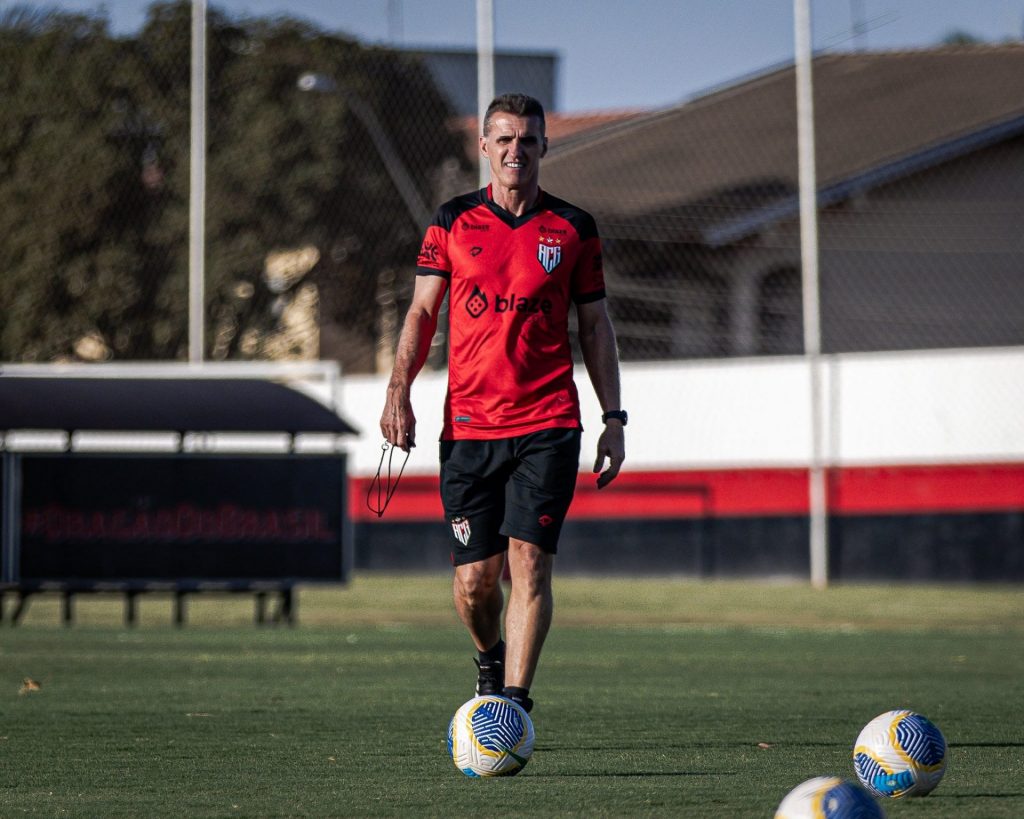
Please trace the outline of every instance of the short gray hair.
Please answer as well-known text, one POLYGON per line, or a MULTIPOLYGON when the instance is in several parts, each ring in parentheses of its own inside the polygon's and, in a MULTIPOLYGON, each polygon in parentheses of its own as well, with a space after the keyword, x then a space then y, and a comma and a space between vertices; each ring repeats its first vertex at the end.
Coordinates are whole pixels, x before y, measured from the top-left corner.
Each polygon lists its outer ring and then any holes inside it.
POLYGON ((491 124, 492 116, 497 113, 505 113, 523 117, 535 116, 540 119, 541 135, 545 136, 545 114, 543 106, 536 98, 520 93, 508 93, 496 97, 489 105, 485 114, 482 131, 483 135, 487 135, 491 124))

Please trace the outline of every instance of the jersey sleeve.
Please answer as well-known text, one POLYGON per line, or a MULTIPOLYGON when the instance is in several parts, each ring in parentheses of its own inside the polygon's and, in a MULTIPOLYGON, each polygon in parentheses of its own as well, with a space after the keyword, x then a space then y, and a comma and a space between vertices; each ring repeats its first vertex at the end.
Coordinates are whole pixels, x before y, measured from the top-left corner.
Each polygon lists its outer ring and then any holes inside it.
POLYGON ((583 239, 581 249, 572 277, 571 291, 573 301, 578 304, 600 300, 606 296, 603 269, 601 243, 595 226, 593 232, 583 239))
POLYGON ((448 243, 451 232, 436 218, 426 231, 418 254, 416 275, 438 275, 450 280, 452 268, 448 251, 448 243))

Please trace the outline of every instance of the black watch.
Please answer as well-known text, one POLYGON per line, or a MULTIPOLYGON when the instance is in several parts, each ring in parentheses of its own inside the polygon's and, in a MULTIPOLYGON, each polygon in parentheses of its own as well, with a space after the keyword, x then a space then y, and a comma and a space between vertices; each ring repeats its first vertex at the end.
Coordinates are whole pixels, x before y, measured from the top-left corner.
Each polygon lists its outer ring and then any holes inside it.
POLYGON ((624 410, 611 410, 602 414, 602 422, 606 424, 609 419, 615 419, 621 421, 622 425, 626 426, 628 422, 628 413, 624 410))

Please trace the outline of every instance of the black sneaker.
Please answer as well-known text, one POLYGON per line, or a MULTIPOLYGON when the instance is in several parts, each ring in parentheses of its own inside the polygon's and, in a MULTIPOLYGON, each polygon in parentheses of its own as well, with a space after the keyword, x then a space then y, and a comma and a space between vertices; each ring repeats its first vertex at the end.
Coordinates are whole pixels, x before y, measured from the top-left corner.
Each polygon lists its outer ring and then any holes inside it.
POLYGON ((478 660, 474 659, 478 669, 478 675, 476 689, 476 696, 497 695, 502 695, 504 687, 504 664, 500 661, 492 661, 488 663, 482 663, 478 660))

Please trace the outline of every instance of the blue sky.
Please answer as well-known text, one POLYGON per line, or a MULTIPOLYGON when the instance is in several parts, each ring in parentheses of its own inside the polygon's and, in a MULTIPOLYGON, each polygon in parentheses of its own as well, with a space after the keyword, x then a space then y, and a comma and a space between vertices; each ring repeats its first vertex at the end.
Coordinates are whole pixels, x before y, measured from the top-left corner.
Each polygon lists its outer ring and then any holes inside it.
MULTIPOLYGON (((554 52, 560 57, 557 107, 564 111, 663 106, 673 104, 703 90, 793 59, 793 1, 785 0, 495 0, 495 45, 500 49, 554 52)), ((815 50, 888 49, 924 47, 936 44, 952 30, 962 30, 991 43, 1021 38, 1024 27, 1024 0, 811 0, 815 50), (867 32, 857 39, 853 36, 854 20, 862 21, 867 32)), ((283 14, 304 18, 330 31, 348 33, 365 42, 428 47, 471 47, 475 40, 475 0, 210 0, 210 4, 233 15, 265 16, 283 14)), ((70 10, 103 9, 115 31, 129 33, 144 21, 147 0, 65 0, 55 5, 70 10)), ((15 3, 0 0, 0 9, 15 3)))

